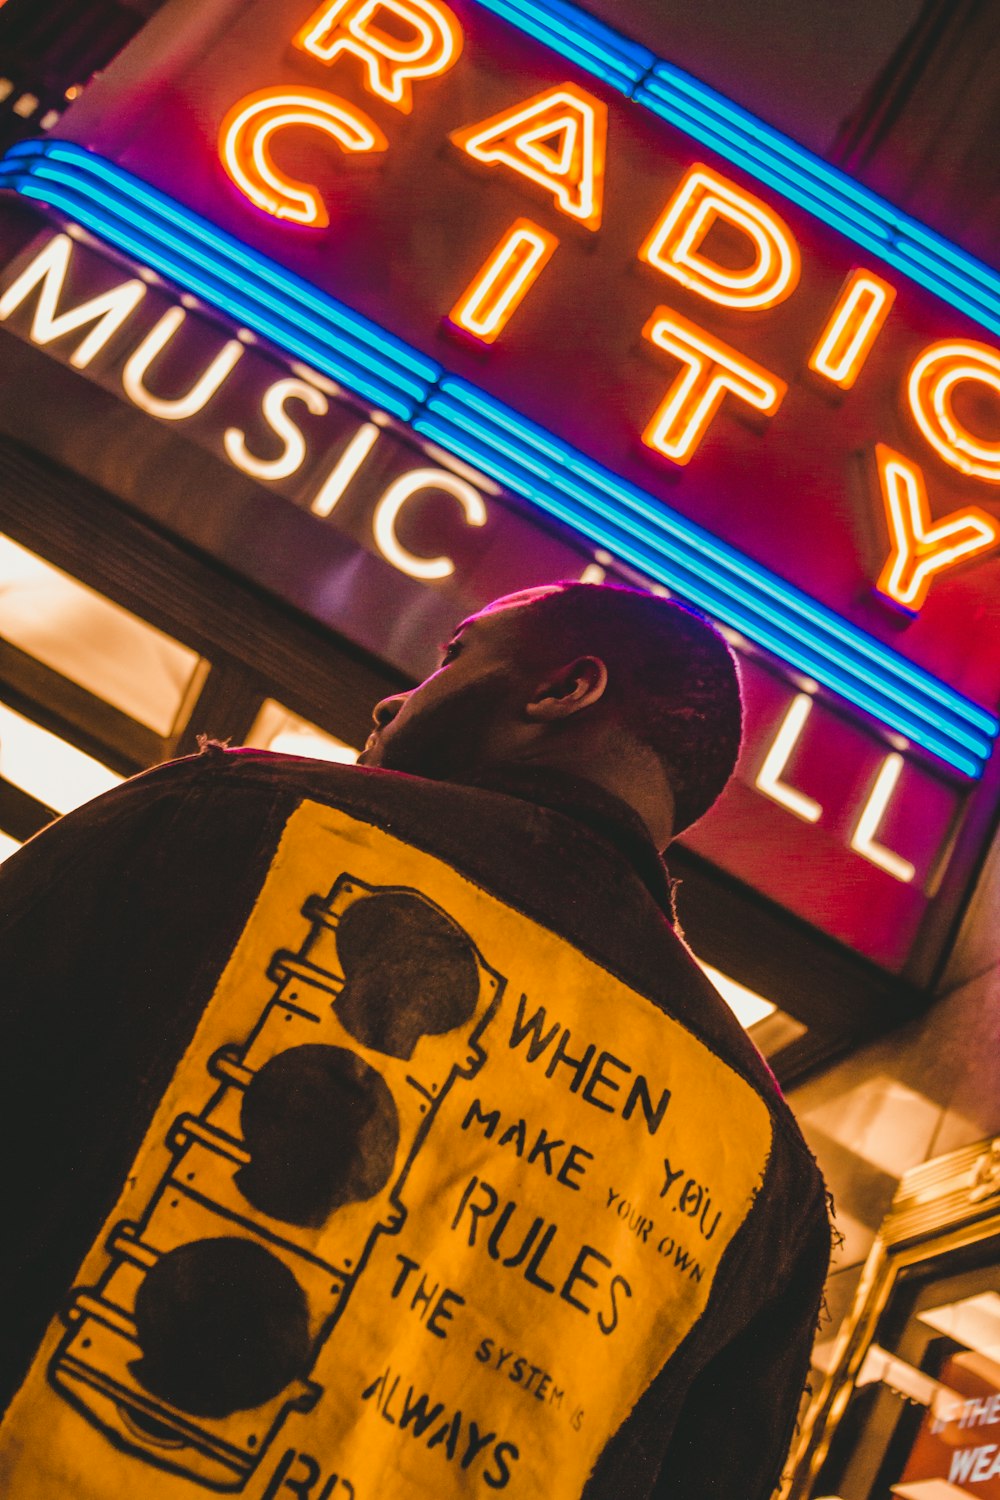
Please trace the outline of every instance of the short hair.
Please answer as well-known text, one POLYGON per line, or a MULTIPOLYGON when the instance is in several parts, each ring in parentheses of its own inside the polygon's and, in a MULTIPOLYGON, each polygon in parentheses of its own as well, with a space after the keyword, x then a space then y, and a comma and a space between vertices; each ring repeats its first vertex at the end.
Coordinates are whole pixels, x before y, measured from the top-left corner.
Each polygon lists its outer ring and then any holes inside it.
POLYGON ((608 695, 625 728, 653 750, 665 767, 675 799, 675 833, 689 826, 713 805, 733 772, 740 751, 742 720, 740 685, 735 659, 719 630, 699 612, 679 603, 639 589, 617 585, 564 581, 526 606, 523 621, 529 654, 551 663, 590 653, 600 657, 609 668, 608 695))

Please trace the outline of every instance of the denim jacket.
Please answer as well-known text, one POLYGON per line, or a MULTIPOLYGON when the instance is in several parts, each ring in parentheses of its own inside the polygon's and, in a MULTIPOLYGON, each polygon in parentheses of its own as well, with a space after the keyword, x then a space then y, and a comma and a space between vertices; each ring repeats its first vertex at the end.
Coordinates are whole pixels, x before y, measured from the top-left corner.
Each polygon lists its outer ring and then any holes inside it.
POLYGON ((192 1497, 222 1490, 264 1500, 484 1495, 496 1490, 540 1500, 767 1500, 780 1478, 805 1378, 830 1245, 823 1180, 767 1067, 674 930, 670 879, 637 817, 597 787, 549 772, 508 770, 467 786, 259 753, 215 749, 141 774, 41 833, 0 870, 6 1231, 1 1242, 7 1306, 0 1371, 9 1408, 0 1431, 0 1488, 10 1498, 192 1497))

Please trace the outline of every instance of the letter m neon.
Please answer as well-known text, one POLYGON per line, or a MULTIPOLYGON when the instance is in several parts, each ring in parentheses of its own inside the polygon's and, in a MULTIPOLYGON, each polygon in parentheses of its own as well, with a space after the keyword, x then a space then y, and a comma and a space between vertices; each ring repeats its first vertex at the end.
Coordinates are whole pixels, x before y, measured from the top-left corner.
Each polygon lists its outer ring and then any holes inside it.
POLYGON ((147 288, 141 280, 132 279, 74 308, 58 312, 73 246, 69 235, 60 234, 52 238, 0 298, 0 321, 5 321, 35 289, 40 287, 30 332, 32 342, 43 345, 91 324, 95 325, 70 356, 71 365, 83 369, 103 347, 144 297, 147 288))

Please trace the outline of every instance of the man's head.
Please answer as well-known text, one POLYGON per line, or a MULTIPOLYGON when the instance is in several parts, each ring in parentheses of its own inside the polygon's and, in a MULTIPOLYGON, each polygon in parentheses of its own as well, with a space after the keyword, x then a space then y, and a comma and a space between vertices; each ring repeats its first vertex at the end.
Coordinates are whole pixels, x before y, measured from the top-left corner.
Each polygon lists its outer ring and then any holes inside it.
POLYGON ((741 710, 736 664, 720 634, 698 614, 655 595, 615 586, 568 582, 505 596, 460 624, 445 649, 441 667, 416 688, 382 701, 374 711, 376 727, 362 757, 362 764, 460 782, 487 767, 520 764, 548 765, 592 779, 646 811, 653 795, 673 806, 674 833, 700 817, 720 793, 735 764, 740 742, 741 710))

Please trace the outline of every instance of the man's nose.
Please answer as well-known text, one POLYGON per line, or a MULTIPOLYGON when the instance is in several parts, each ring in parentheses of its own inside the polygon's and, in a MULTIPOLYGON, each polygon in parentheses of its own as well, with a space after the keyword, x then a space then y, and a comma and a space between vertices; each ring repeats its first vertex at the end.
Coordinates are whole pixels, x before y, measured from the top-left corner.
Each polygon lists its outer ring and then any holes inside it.
POLYGON ((402 692, 386 698, 378 702, 373 709, 372 716, 376 727, 381 730, 387 726, 398 714, 409 696, 409 692, 402 692))

